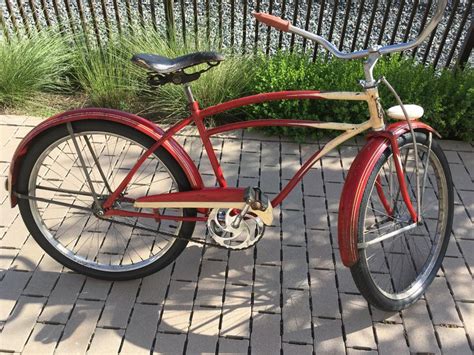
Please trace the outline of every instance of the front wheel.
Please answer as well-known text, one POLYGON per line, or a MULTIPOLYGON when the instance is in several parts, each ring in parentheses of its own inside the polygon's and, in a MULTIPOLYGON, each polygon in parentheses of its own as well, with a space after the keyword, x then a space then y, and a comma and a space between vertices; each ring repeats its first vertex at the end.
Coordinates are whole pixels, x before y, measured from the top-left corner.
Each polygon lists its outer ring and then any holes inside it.
MULTIPOLYGON (((137 161, 156 141, 130 127, 110 122, 87 120, 72 123, 75 141, 65 125, 53 127, 45 134, 39 137, 28 151, 22 164, 16 191, 30 198, 19 198, 19 208, 26 226, 39 245, 52 257, 62 264, 78 272, 101 279, 124 280, 143 277, 164 268, 182 252, 194 229, 195 222, 181 222, 151 218, 113 216, 103 218, 97 209, 117 187, 137 161), (96 196, 92 194, 88 179, 92 181, 96 196)), ((147 195, 189 190, 191 186, 185 174, 176 161, 162 146, 148 157, 133 177, 114 207, 121 210, 191 217, 196 216, 196 209, 172 209, 162 210, 138 209, 133 206, 134 199, 147 195)))
MULTIPOLYGON (((453 216, 453 192, 452 179, 447 160, 439 144, 426 133, 416 132, 416 138, 419 161, 419 171, 421 191, 421 222, 414 224, 402 197, 390 147, 381 155, 372 172, 365 187, 358 219, 358 239, 359 261, 351 267, 351 273, 358 288, 364 297, 375 307, 388 311, 395 311, 403 309, 417 301, 431 283, 440 267, 445 254, 451 232, 453 216)), ((409 132, 398 139, 401 161, 410 198, 416 210, 416 178, 413 139, 409 132)))

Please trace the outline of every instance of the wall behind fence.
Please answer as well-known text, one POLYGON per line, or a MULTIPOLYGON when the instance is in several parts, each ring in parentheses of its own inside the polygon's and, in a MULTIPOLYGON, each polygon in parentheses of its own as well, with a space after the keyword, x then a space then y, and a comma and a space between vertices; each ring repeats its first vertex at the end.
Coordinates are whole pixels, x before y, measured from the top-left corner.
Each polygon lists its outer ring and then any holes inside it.
MULTIPOLYGON (((46 27, 58 26, 61 30, 79 34, 85 34, 89 42, 104 46, 112 33, 130 33, 142 26, 161 32, 171 40, 179 40, 201 49, 206 46, 204 42, 211 42, 214 48, 226 47, 243 53, 261 50, 269 54, 281 49, 309 53, 316 57, 321 48, 300 38, 255 23, 251 11, 264 11, 291 20, 293 24, 324 36, 338 45, 339 49, 350 51, 366 48, 371 45, 394 43, 413 39, 427 23, 436 4, 434 0, 359 0, 355 1, 347 0, 252 0, 245 1, 231 0, 48 0, 0 0, 0 24, 3 37, 7 39, 20 35, 27 35, 46 27)), ((473 61, 472 52, 474 33, 472 14, 472 0, 452 0, 449 4, 442 21, 427 41, 408 54, 423 62, 446 67, 473 61)))

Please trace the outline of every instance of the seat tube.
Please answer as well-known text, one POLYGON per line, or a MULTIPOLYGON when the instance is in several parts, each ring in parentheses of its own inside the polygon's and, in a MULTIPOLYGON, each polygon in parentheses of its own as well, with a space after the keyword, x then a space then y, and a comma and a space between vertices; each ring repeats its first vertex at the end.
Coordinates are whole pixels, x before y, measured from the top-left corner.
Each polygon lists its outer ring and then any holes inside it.
POLYGON ((205 149, 218 183, 222 187, 227 187, 227 183, 224 176, 221 168, 218 161, 214 150, 205 126, 204 126, 198 102, 194 100, 191 88, 189 84, 184 84, 184 90, 186 95, 193 120, 197 128, 205 149))

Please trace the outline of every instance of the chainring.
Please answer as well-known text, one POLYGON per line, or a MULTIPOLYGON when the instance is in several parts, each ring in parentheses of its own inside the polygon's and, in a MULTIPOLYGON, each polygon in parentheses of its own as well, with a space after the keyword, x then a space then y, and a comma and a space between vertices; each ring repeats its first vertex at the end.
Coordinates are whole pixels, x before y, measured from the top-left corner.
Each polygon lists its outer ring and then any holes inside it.
POLYGON ((234 223, 239 215, 232 209, 215 208, 211 210, 207 223, 209 233, 213 240, 220 246, 233 250, 241 250, 246 249, 254 245, 260 240, 264 233, 265 227, 261 219, 250 214, 245 215, 238 225, 234 227, 234 223))

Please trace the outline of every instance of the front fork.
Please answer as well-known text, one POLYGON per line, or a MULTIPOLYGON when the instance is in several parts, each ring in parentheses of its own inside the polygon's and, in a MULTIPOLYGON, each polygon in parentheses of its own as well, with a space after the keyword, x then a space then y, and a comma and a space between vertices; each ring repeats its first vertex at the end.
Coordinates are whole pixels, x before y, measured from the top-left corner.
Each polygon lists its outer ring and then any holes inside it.
MULTIPOLYGON (((394 163, 401 194, 404 202, 407 207, 411 218, 414 223, 419 223, 421 220, 420 211, 417 212, 413 205, 409 195, 404 172, 402 165, 399 146, 398 144, 397 137, 389 131, 380 131, 376 132, 372 132, 368 134, 368 138, 374 135, 386 137, 389 141, 392 149, 394 163)), ((379 175, 375 181, 375 185, 379 198, 389 217, 394 217, 395 209, 391 207, 382 187, 382 182, 379 175)), ((423 180, 422 194, 423 194, 428 170, 427 164, 429 163, 429 155, 431 147, 431 131, 429 134, 429 148, 425 165, 423 180)), ((418 195, 417 198, 421 198, 418 195)))
MULTIPOLYGON (((375 134, 383 136, 389 140, 393 153, 392 157, 396 172, 401 194, 411 218, 414 223, 421 223, 421 209, 417 212, 411 201, 405 178, 405 173, 403 169, 397 138, 390 131, 378 132, 369 133, 369 137, 375 134)), ((380 200, 388 216, 393 217, 396 212, 396 209, 391 207, 389 201, 385 195, 382 186, 382 181, 379 174, 375 182, 375 187, 380 200)), ((420 199, 420 205, 423 206, 423 196, 425 191, 426 181, 428 174, 428 169, 432 140, 432 133, 428 132, 428 150, 425 161, 423 165, 424 169, 420 196, 417 196, 417 200, 420 199)), ((392 171, 390 171, 389 189, 392 190, 392 171)))

